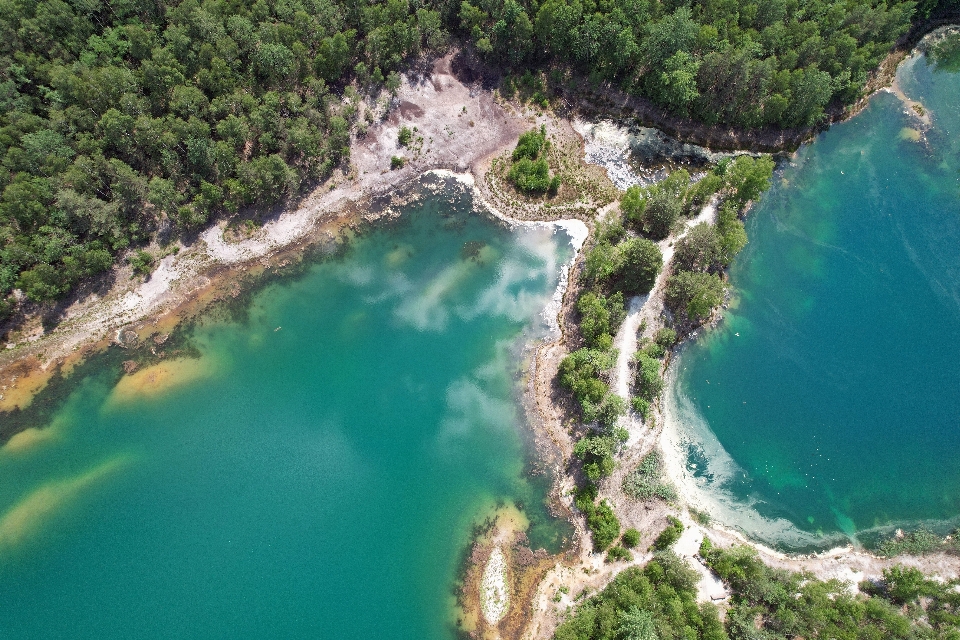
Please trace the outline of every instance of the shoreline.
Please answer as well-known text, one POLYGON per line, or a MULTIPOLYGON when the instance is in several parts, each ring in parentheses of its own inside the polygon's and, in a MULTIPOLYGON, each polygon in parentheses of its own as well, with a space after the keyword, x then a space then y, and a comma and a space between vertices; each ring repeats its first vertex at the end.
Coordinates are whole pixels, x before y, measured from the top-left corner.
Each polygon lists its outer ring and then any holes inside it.
MULTIPOLYGON (((834 545, 808 553, 778 551, 730 527, 716 524, 704 526, 691 519, 688 506, 694 506, 689 486, 679 486, 680 499, 676 507, 661 503, 624 502, 620 484, 625 473, 633 468, 645 454, 659 446, 666 459, 671 457, 664 442, 674 424, 667 425, 666 407, 662 401, 655 411, 657 429, 630 429, 630 440, 619 458, 613 475, 601 484, 600 496, 612 504, 624 527, 635 526, 644 534, 638 549, 644 549, 652 536, 644 528, 663 529, 665 514, 679 515, 686 529, 675 549, 702 575, 699 587, 701 600, 723 601, 729 594, 698 558, 699 541, 708 536, 716 546, 746 545, 756 550, 762 561, 769 566, 797 572, 809 572, 823 580, 838 579, 848 582, 854 591, 861 580, 880 578, 884 569, 897 565, 919 568, 926 575, 948 579, 960 577, 960 557, 941 552, 935 552, 917 556, 902 555, 883 557, 852 545, 834 545)), ((590 538, 583 525, 583 516, 575 512, 574 519, 579 538, 578 558, 571 562, 558 562, 542 582, 534 603, 534 614, 524 638, 548 638, 578 600, 577 593, 600 590, 626 567, 644 564, 650 557, 649 553, 640 554, 630 562, 605 563, 602 554, 590 554, 590 538)), ((632 329, 639 326, 639 317, 658 305, 663 306, 659 279, 649 297, 629 300, 628 316, 615 339, 615 346, 628 350, 635 341, 632 329)), ((611 380, 611 389, 622 393, 623 363, 619 361, 611 380)), ((899 63, 922 53, 915 47, 899 57, 899 63)), ((566 440, 564 450, 572 449, 572 438, 561 429, 557 436, 566 440)), ((572 477, 567 473, 560 479, 567 491, 573 487, 572 477)), ((896 88, 883 87, 871 93, 871 97, 882 90, 896 93, 896 88)), ((913 110, 914 101, 903 100, 906 110, 913 110)), ((859 110, 849 112, 851 118, 870 102, 867 98, 859 110)), ((898 63, 889 76, 891 82, 895 81, 898 63)), ((670 245, 678 238, 672 236, 661 244, 670 245)), ((646 328, 646 334, 656 330, 657 323, 646 328)), ((670 354, 671 360, 682 348, 681 344, 670 354)), ((668 465, 683 464, 674 456, 668 465)), ((668 376, 673 374, 675 363, 668 366, 668 376)), ((910 113, 923 123, 922 113, 910 113)), ((612 156, 605 159, 616 164, 620 159, 612 156)), ((577 293, 572 286, 571 296, 577 293)), ((675 473, 668 474, 675 481, 675 473)))
MULTIPOLYGON (((109 276, 117 282, 99 291, 93 284, 62 309, 54 310, 53 328, 45 328, 42 313, 28 319, 14 330, 13 341, 0 351, 0 415, 25 408, 58 372, 66 374, 79 362, 113 344, 124 346, 120 336, 131 330, 141 335, 149 324, 165 335, 182 320, 221 295, 236 295, 236 280, 244 275, 285 266, 290 256, 322 242, 329 242, 353 227, 395 215, 396 197, 430 170, 469 172, 481 187, 493 158, 510 150, 521 132, 531 128, 531 115, 498 105, 491 94, 462 83, 451 72, 453 52, 435 61, 432 74, 425 79, 405 80, 396 99, 397 107, 355 142, 350 174, 332 178, 291 207, 276 214, 250 236, 233 243, 224 237, 228 221, 219 221, 200 233, 193 243, 161 259, 147 280, 134 279, 129 266, 116 266, 109 276), (389 170, 391 156, 405 151, 396 140, 401 123, 419 128, 422 137, 439 140, 436 147, 420 151, 401 170, 389 170)), ((0 443, 12 435, 0 429, 0 443)), ((510 211, 517 222, 522 211, 510 211)))
MULTIPOLYGON (((396 108, 386 120, 372 126, 366 137, 355 142, 353 177, 342 176, 339 183, 321 185, 294 210, 281 212, 250 237, 233 243, 224 238, 224 222, 212 225, 178 255, 165 256, 149 279, 137 286, 119 285, 105 295, 91 294, 86 301, 70 305, 63 320, 50 335, 28 334, 22 347, 0 352, 0 414, 38 394, 59 371, 68 374, 80 361, 113 345, 125 346, 125 335, 131 331, 142 342, 155 335, 168 335, 175 327, 215 302, 237 294, 242 278, 282 268, 305 251, 362 225, 395 216, 396 197, 429 172, 463 181, 469 176, 475 202, 507 225, 560 224, 579 208, 549 208, 505 197, 498 189, 495 160, 511 149, 519 133, 546 122, 558 136, 578 134, 568 117, 538 115, 497 104, 488 92, 476 92, 454 76, 450 68, 451 52, 434 64, 434 75, 414 85, 405 79, 396 108), (402 119, 436 133, 454 123, 466 138, 432 158, 415 158, 399 171, 380 170, 398 150, 395 135, 402 119), (430 130, 423 113, 442 97, 451 114, 430 117, 430 130), (470 124, 456 112, 465 99, 484 116, 471 115, 470 124), (546 212, 559 217, 535 221, 516 216, 546 212), (408 104, 421 110, 411 119, 401 115, 408 104), (482 133, 497 133, 473 150, 471 140, 484 138, 482 133)), ((575 604, 576 588, 556 600, 553 591, 572 583, 596 590, 628 566, 645 563, 651 556, 639 553, 632 563, 604 563, 602 555, 592 553, 582 515, 572 510, 572 477, 564 468, 572 450, 568 413, 552 389, 558 363, 568 350, 583 252, 577 249, 558 286, 553 312, 557 333, 534 343, 523 397, 535 440, 545 438, 559 453, 550 500, 573 525, 576 536, 569 549, 549 559, 527 599, 513 597, 503 620, 533 611, 520 629, 513 620, 508 637, 547 638, 566 607, 575 604)), ((680 543, 684 556, 693 559, 704 534, 723 544, 750 544, 771 566, 810 570, 820 577, 879 575, 880 567, 896 564, 933 568, 939 556, 882 558, 846 546, 807 556, 784 554, 747 539, 739 532, 718 526, 704 527, 693 522, 684 508, 633 502, 623 525, 645 528, 640 548, 649 544, 668 514, 679 513, 687 528, 680 543)), ((663 440, 666 421, 662 404, 656 412, 657 429, 636 425, 616 472, 604 482, 601 494, 619 493, 622 476, 663 440)), ((630 316, 636 321, 657 317, 656 304, 662 308, 662 276, 646 301, 631 301, 630 316)), ((880 86, 840 120, 856 115, 877 92, 894 90, 880 86)), ((631 333, 623 325, 616 343, 629 348, 631 333)), ((660 244, 669 249, 678 237, 672 236, 660 244)), ((625 383, 619 362, 617 390, 625 383)), ((119 268, 118 279, 125 277, 129 268, 119 268)), ((0 443, 11 437, 0 429, 0 443)), ((819 131, 815 131, 800 144, 811 141, 819 131)), ((657 327, 648 321, 647 334, 657 327)), ((950 556, 957 572, 960 562, 950 556)), ((588 231, 593 224, 580 221, 588 231)), ((623 507, 613 499, 618 513, 623 507)))

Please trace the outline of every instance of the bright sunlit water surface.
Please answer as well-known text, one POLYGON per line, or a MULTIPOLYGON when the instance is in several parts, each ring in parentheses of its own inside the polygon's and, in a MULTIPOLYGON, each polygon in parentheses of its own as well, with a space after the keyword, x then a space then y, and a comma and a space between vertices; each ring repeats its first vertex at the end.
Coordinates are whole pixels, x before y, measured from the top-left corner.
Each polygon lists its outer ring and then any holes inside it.
POLYGON ((822 545, 850 536, 874 540, 887 526, 924 524, 943 530, 960 514, 960 74, 937 67, 920 56, 905 63, 898 76, 905 93, 932 113, 932 128, 920 137, 917 120, 892 93, 875 96, 864 113, 827 131, 805 147, 774 177, 774 186, 748 216, 749 244, 730 269, 734 300, 722 323, 684 350, 673 372, 677 379, 667 401, 683 442, 687 479, 714 508, 720 519, 768 542, 797 547, 822 545))
POLYGON ((511 230, 471 211, 470 194, 447 182, 439 192, 408 208, 400 220, 356 238, 341 255, 315 260, 295 274, 273 279, 231 310, 199 323, 182 342, 191 358, 175 359, 169 342, 163 365, 119 380, 121 355, 86 364, 48 424, 18 436, 0 450, 0 638, 339 638, 448 639, 454 637, 453 586, 473 525, 501 502, 519 504, 531 522, 531 544, 556 552, 569 532, 565 523, 551 519, 543 502, 552 478, 527 474, 529 452, 518 394, 522 344, 549 330, 545 313, 574 249, 565 230, 544 226, 511 230))

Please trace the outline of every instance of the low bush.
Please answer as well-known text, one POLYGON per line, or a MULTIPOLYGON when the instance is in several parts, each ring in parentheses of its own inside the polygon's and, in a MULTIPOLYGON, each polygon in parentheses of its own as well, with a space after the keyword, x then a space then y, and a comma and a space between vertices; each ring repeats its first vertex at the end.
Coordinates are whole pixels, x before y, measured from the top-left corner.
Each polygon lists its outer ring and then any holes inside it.
POLYGON ((527 158, 523 158, 512 165, 507 176, 517 189, 524 193, 530 194, 547 192, 551 185, 551 179, 549 173, 549 168, 545 159, 531 160, 527 158))
POLYGON ((653 544, 653 549, 661 551, 668 549, 672 545, 680 538, 684 528, 682 522, 678 519, 672 516, 668 516, 668 525, 657 537, 653 544))
POLYGON ((624 560, 627 561, 633 561, 633 554, 627 549, 619 545, 615 545, 609 549, 606 558, 606 562, 612 562, 624 560))
POLYGON ((914 531, 906 533, 900 536, 894 536, 882 542, 877 549, 878 554, 888 557, 904 554, 915 555, 920 555, 941 549, 944 545, 943 539, 927 529, 921 527, 914 531))
POLYGON ((661 361, 642 351, 635 354, 634 358, 636 365, 636 369, 634 382, 637 396, 651 402, 657 399, 662 391, 664 385, 661 373, 663 365, 661 361))
POLYGON ((620 523, 612 509, 604 499, 587 513, 587 523, 592 535, 595 550, 599 552, 606 550, 620 535, 620 523))
POLYGON ((638 530, 634 528, 629 528, 623 533, 621 541, 624 547, 629 548, 635 548, 639 542, 640 534, 638 530))
POLYGON ((658 498, 668 502, 676 501, 677 495, 676 490, 665 478, 660 454, 655 450, 647 454, 633 471, 624 478, 622 488, 627 495, 637 500, 644 501, 658 498))

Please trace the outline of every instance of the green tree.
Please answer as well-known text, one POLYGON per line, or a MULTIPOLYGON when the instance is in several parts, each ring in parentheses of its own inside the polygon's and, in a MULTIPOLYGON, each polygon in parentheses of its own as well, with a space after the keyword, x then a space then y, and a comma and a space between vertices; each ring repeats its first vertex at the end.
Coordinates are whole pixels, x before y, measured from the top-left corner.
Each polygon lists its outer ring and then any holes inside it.
POLYGON ((735 206, 742 207, 748 202, 757 200, 760 196, 769 186, 774 166, 773 160, 768 156, 753 158, 745 155, 739 157, 730 165, 725 174, 726 185, 730 193, 729 199, 735 206))
POLYGON ((707 318, 715 307, 719 306, 723 298, 724 288, 723 283, 717 275, 699 272, 681 271, 671 276, 667 281, 665 292, 665 303, 673 312, 684 316, 692 322, 697 323, 701 322, 707 318))
POLYGON ((660 90, 661 100, 674 112, 685 116, 689 111, 691 106, 699 96, 696 82, 697 74, 700 64, 696 59, 687 52, 680 50, 665 61, 660 77, 660 90))
POLYGON ((721 239, 714 226, 704 222, 696 225, 688 230, 686 234, 677 242, 672 264, 675 269, 683 271, 708 271, 720 263, 722 255, 721 239))
POLYGON ((642 238, 633 238, 623 242, 617 246, 615 259, 617 267, 614 277, 618 289, 628 295, 648 293, 652 288, 663 265, 662 253, 657 245, 649 240, 642 238))
POLYGON ((619 625, 617 629, 618 637, 628 640, 658 640, 659 637, 656 631, 652 615, 649 611, 642 610, 640 607, 635 605, 631 609, 621 612, 619 616, 619 625))

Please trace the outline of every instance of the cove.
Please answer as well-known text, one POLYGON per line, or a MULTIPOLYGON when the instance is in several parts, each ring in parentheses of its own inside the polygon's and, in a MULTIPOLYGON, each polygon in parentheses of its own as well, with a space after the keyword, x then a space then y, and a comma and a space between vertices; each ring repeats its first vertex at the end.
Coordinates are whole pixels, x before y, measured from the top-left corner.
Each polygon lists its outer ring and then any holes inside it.
POLYGON ((0 636, 14 638, 235 637, 446 639, 456 637, 453 588, 474 524, 500 504, 517 505, 530 522, 530 544, 556 552, 571 533, 566 522, 552 519, 544 502, 553 478, 530 473, 532 456, 519 397, 522 347, 550 331, 549 307, 573 250, 570 235, 559 227, 543 225, 512 229, 474 211, 470 192, 450 178, 425 178, 423 196, 388 225, 365 231, 337 255, 314 259, 296 273, 260 285, 233 313, 208 316, 190 329, 179 345, 163 344, 168 357, 121 379, 118 356, 87 364, 69 383, 71 389, 48 423, 23 432, 0 449, 0 636))
POLYGON ((931 526, 942 531, 956 524, 960 505, 960 75, 919 55, 902 64, 897 79, 906 94, 932 115, 932 127, 922 135, 918 119, 890 92, 873 97, 866 111, 818 136, 774 176, 774 185, 748 217, 749 244, 730 270, 734 301, 717 328, 705 332, 683 351, 672 371, 674 381, 666 402, 681 454, 683 482, 715 511, 715 516, 761 540, 790 548, 820 546, 850 537, 867 540, 894 526, 931 526))

